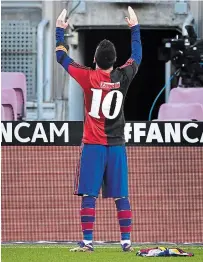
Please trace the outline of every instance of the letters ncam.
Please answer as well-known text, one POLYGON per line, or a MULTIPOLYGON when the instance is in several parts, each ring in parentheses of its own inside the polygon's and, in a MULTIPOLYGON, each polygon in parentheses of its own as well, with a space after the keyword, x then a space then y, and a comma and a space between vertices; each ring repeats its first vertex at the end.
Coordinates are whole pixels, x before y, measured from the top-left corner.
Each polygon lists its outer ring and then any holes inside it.
POLYGON ((55 142, 55 138, 64 135, 64 142, 69 142, 69 132, 68 123, 63 123, 63 124, 60 129, 53 123, 46 124, 49 128, 49 130, 45 130, 43 123, 35 123, 31 124, 27 122, 22 122, 16 125, 11 122, 10 123, 6 123, 6 125, 3 124, 5 123, 1 123, 1 142, 2 140, 2 135, 4 138, 5 142, 10 143, 12 143, 14 138, 19 142, 22 143, 30 143, 28 142, 34 143, 38 141, 40 141, 43 143, 53 143, 55 142), (20 136, 20 132, 21 128, 27 128, 26 137, 22 137, 20 136), (34 128, 34 132, 32 132, 28 129, 32 126, 30 125, 35 125, 34 128), (48 136, 46 131, 49 131, 49 136, 48 136))

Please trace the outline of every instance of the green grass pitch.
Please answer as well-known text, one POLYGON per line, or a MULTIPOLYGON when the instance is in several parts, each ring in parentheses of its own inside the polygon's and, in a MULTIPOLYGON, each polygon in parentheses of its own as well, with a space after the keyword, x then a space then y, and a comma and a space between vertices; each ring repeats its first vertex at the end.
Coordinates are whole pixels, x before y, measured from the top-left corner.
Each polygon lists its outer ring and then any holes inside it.
POLYGON ((140 261, 163 262, 161 261, 168 262, 175 261, 182 262, 203 262, 203 246, 201 247, 193 246, 195 247, 188 246, 183 248, 185 251, 194 253, 194 257, 178 257, 152 258, 136 257, 136 251, 145 247, 135 247, 135 251, 131 253, 122 252, 118 246, 106 247, 95 247, 95 251, 91 253, 69 252, 69 246, 55 245, 28 245, 8 245, 1 247, 2 258, 1 262, 82 262, 133 262, 140 261))

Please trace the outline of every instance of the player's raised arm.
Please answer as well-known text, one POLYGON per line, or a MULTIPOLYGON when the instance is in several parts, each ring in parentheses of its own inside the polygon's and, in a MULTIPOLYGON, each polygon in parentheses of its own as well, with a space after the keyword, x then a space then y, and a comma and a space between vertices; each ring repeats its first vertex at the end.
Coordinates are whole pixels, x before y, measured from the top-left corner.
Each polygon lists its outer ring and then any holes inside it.
POLYGON ((142 58, 142 48, 140 36, 140 25, 139 25, 137 17, 134 11, 131 7, 128 7, 129 17, 130 18, 126 17, 126 22, 127 20, 128 25, 131 29, 131 58, 135 61, 137 65, 140 65, 142 58))
POLYGON ((128 25, 131 29, 131 57, 127 61, 121 68, 125 68, 127 75, 128 73, 129 78, 133 78, 137 71, 142 59, 142 46, 140 36, 140 25, 139 25, 137 17, 133 9, 130 6, 128 7, 129 17, 126 17, 126 22, 127 20, 128 25))
POLYGON ((69 48, 65 43, 64 38, 64 34, 65 30, 68 26, 68 21, 69 20, 65 21, 67 13, 68 12, 65 8, 59 16, 56 22, 56 58, 58 63, 61 64, 66 71, 84 88, 88 87, 89 83, 89 71, 90 69, 83 66, 79 64, 75 63, 73 59, 69 57, 68 52, 69 48))

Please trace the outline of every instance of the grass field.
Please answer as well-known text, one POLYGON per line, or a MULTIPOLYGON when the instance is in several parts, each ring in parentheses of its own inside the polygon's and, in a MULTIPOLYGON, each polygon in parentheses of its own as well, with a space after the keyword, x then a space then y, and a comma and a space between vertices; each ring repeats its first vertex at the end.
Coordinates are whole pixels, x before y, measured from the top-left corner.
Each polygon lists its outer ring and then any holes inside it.
POLYGON ((26 246, 19 245, 17 246, 9 245, 7 246, 2 246, 2 262, 131 262, 138 261, 165 262, 172 262, 170 261, 179 262, 183 262, 187 261, 196 262, 203 262, 203 247, 182 247, 185 251, 194 253, 194 257, 178 257, 152 258, 136 257, 136 251, 145 247, 135 247, 135 251, 131 253, 123 253, 119 247, 96 247, 95 252, 89 253, 79 253, 69 252, 70 247, 58 245, 59 246, 37 246, 32 245, 26 246))

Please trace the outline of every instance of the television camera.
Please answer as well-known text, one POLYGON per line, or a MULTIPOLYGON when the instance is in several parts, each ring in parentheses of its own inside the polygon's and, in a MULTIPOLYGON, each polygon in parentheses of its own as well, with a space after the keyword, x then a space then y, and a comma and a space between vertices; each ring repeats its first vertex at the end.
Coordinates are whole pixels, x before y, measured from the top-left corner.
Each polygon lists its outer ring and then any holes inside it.
POLYGON ((178 69, 178 74, 179 80, 181 77, 182 87, 203 87, 203 40, 198 39, 193 26, 188 24, 185 28, 188 34, 187 36, 178 36, 173 39, 164 39, 163 42, 166 45, 160 49, 159 58, 162 61, 168 62, 170 59, 175 69, 176 72, 178 69))

